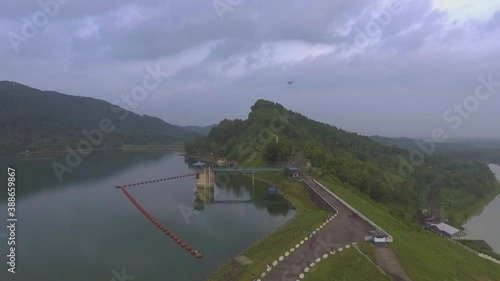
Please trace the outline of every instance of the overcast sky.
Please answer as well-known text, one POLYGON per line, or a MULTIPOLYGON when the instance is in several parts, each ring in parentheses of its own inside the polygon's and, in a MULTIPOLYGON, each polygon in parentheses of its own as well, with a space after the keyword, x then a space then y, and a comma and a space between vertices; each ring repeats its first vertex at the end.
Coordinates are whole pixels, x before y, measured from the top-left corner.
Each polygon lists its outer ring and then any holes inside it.
MULTIPOLYGON (((500 0, 419 0, 398 2, 366 0, 318 0, 314 1, 280 0, 271 1, 257 0, 160 0, 138 1, 114 0, 61 0, 44 22, 43 10, 38 1, 20 1, 0 0, 0 80, 10 80, 44 90, 53 90, 68 94, 94 97, 113 102, 130 93, 135 86, 141 86, 148 66, 154 69, 158 67, 167 77, 131 111, 160 117, 170 123, 182 125, 206 125, 218 122, 225 118, 246 118, 252 104, 260 98, 276 101, 311 118, 366 135, 430 137, 433 129, 442 127, 450 137, 500 137, 500 87, 497 83, 489 97, 487 86, 479 89, 484 98, 475 104, 473 98, 481 76, 500 82, 500 0), (459 117, 458 113, 447 112, 447 122, 443 115, 456 104, 462 104, 469 101, 470 117, 459 117), (26 21, 39 23, 38 30, 27 34, 26 21), (291 85, 286 84, 290 80, 296 81, 291 85)), ((40 0, 54 4, 56 0, 40 0)))

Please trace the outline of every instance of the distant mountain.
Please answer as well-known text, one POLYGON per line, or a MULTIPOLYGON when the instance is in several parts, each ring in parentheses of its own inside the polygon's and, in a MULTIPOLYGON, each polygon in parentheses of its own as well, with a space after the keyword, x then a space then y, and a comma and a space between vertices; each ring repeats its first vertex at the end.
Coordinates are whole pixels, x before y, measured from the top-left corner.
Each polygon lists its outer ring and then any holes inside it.
POLYGON ((417 140, 415 139, 403 137, 397 138, 384 137, 380 136, 371 136, 370 139, 379 143, 389 146, 393 146, 408 150, 413 150, 418 149, 418 147, 415 142, 417 140))
MULTIPOLYGON (((492 163, 500 164, 500 139, 475 139, 451 140, 451 139, 443 143, 435 143, 435 154, 442 156, 450 156, 459 157, 492 163)), ((418 141, 422 142, 422 140, 400 137, 402 138, 395 138, 376 136, 370 136, 372 140, 391 147, 396 147, 412 151, 417 151, 421 149, 417 144, 418 141)))
POLYGON ((85 130, 89 131, 100 129, 100 123, 107 117, 114 131, 104 134, 99 148, 116 147, 126 144, 156 144, 179 143, 198 135, 168 123, 158 118, 146 115, 142 116, 119 107, 112 109, 112 104, 105 101, 87 97, 74 96, 51 91, 42 91, 15 82, 5 81, 0 81, 0 141, 0 150, 22 150, 26 149, 35 150, 52 150, 63 149, 68 145, 75 146, 78 142, 88 138, 81 132, 85 130))
POLYGON ((178 127, 187 132, 197 133, 203 135, 207 135, 209 134, 211 129, 217 126, 217 124, 212 124, 214 125, 202 126, 178 126, 178 127))

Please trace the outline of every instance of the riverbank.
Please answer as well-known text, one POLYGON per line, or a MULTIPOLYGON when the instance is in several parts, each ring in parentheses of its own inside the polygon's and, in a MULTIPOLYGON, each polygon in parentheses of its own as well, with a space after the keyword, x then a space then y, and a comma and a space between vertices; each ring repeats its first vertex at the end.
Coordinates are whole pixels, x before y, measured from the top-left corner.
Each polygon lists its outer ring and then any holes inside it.
POLYGON ((497 179, 497 188, 479 200, 462 210, 456 211, 453 212, 457 220, 462 227, 473 217, 481 213, 484 209, 486 207, 496 199, 500 194, 500 165, 493 164, 489 164, 488 166, 497 179))
POLYGON ((484 209, 496 199, 500 194, 500 166, 495 164, 487 164, 493 174, 497 180, 496 184, 496 188, 484 196, 480 199, 476 201, 464 208, 459 210, 445 210, 445 217, 449 218, 452 217, 452 221, 454 226, 463 230, 468 221, 472 218, 482 213, 484 209))
POLYGON ((463 227, 471 218, 481 213, 484 209, 486 207, 495 200, 497 196, 500 196, 500 182, 497 182, 497 188, 493 191, 488 194, 481 199, 475 202, 464 209, 456 211, 452 211, 459 225, 463 227))
MULTIPOLYGON (((489 250, 481 245, 467 244, 467 246, 471 246, 471 248, 479 252, 493 256, 500 260, 500 240, 498 233, 500 230, 500 220, 497 215, 500 210, 500 195, 498 195, 491 202, 487 202, 486 207, 482 208, 480 213, 469 218, 463 226, 467 234, 466 239, 470 239, 470 241, 479 240, 485 240, 479 244, 488 244, 493 249, 489 250)), ((499 165, 490 164, 489 167, 496 175, 498 180, 500 180, 500 167, 499 165)), ((498 183, 500 191, 500 181, 498 183)))

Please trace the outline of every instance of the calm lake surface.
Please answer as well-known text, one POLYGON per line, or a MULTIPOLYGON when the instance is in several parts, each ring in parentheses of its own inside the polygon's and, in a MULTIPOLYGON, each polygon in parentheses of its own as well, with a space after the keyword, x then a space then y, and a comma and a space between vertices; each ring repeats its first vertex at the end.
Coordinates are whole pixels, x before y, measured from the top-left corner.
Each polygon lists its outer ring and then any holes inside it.
MULTIPOLYGON (((476 216, 471 218, 464 226, 467 233, 467 238, 472 239, 484 240, 498 253, 500 253, 500 196, 497 196, 495 200, 493 201, 487 206, 484 209, 480 214, 476 216)), ((500 165, 490 164, 489 167, 495 174, 498 180, 500 180, 500 165)))
POLYGON ((123 270, 136 281, 164 280, 171 281, 203 281, 223 263, 285 223, 296 214, 281 196, 268 194, 266 184, 256 182, 253 188, 251 179, 241 176, 230 176, 228 185, 214 188, 215 202, 205 205, 196 193, 196 178, 192 177, 128 188, 129 192, 144 208, 164 225, 204 255, 203 260, 197 260, 157 228, 136 208, 116 185, 125 184, 192 173, 194 170, 179 153, 126 152, 92 152, 73 172, 64 174, 63 182, 59 182, 51 166, 52 161, 64 162, 64 156, 0 158, 2 173, 0 179, 6 187, 7 165, 13 165, 17 171, 17 182, 16 275, 6 272, 6 258, 8 246, 5 239, 7 207, 6 200, 6 188, 2 189, 0 210, 3 214, 0 231, 0 261, 3 265, 0 274, 0 280, 32 281, 39 280, 123 281, 112 272, 120 274, 123 270), (180 203, 192 208, 195 203, 200 210, 199 215, 192 215, 187 224, 179 208, 180 203))

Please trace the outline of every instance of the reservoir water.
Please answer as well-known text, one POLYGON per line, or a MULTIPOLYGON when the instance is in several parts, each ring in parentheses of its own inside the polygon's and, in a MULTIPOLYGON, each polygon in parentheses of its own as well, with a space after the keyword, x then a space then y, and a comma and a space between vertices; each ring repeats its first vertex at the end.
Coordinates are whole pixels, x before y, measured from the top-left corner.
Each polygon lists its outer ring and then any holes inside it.
POLYGON ((0 232, 0 262, 3 266, 0 272, 0 280, 30 281, 37 280, 109 281, 132 280, 151 280, 196 281, 204 280, 223 263, 285 223, 294 216, 295 212, 281 196, 268 193, 267 184, 256 182, 253 187, 251 179, 240 175, 226 176, 228 185, 214 187, 210 197, 196 189, 196 177, 191 177, 127 188, 131 195, 155 218, 203 254, 204 258, 199 261, 174 242, 142 215, 120 190, 114 187, 118 185, 193 173, 194 169, 177 153, 127 152, 94 152, 84 158, 81 164, 63 175, 63 180, 59 181, 51 165, 55 161, 65 164, 65 155, 44 157, 32 156, 4 157, 0 159, 2 191, 0 205, 2 216, 0 232), (8 248, 6 237, 7 198, 7 165, 13 165, 17 170, 16 211, 16 274, 11 274, 6 271, 8 248), (194 205, 199 210, 186 221, 180 209, 191 210, 194 205))
MULTIPOLYGON (((484 240, 498 253, 500 253, 500 196, 497 196, 490 204, 485 207, 481 213, 471 218, 464 226, 465 230, 467 234, 467 239, 471 239, 484 240)), ((500 165, 490 164, 489 166, 495 175, 500 182, 500 165)))

